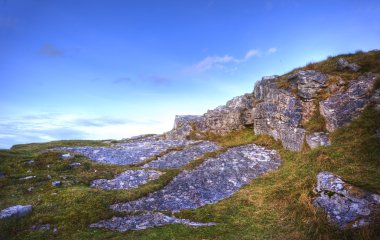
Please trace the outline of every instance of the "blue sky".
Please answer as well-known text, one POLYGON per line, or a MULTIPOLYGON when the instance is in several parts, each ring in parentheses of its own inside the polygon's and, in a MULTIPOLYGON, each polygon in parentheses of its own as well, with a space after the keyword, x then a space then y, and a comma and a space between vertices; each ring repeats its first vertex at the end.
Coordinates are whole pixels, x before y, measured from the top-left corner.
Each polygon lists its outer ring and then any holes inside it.
POLYGON ((0 0, 0 148, 7 148, 16 143, 38 142, 62 139, 98 139, 121 138, 144 133, 160 133, 171 129, 175 114, 201 114, 224 103, 233 97, 252 91, 255 82, 264 75, 282 74, 308 62, 322 60, 328 56, 360 50, 380 49, 380 1, 307 1, 199 0, 141 0, 135 1, 123 0, 0 0))

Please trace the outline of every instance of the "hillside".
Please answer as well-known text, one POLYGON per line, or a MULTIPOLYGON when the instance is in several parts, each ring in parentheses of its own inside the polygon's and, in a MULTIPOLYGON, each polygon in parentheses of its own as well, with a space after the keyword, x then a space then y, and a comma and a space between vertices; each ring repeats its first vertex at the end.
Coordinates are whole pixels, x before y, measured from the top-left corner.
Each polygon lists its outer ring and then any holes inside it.
POLYGON ((380 191, 380 50, 337 56, 293 70, 284 75, 264 77, 256 83, 252 92, 235 98, 223 105, 200 116, 177 116, 172 130, 161 135, 146 135, 118 141, 59 141, 46 143, 17 145, 8 150, 0 150, 0 210, 16 205, 32 206, 24 215, 0 218, 0 239, 375 239, 380 237, 379 213, 380 191))

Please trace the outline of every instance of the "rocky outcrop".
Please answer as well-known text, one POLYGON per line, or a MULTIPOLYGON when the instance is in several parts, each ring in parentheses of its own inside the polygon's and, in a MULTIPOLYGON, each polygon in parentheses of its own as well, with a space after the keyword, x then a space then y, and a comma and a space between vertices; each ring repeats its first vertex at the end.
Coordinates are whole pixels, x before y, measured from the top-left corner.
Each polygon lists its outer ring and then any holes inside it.
POLYGON ((247 126, 251 126, 253 123, 252 113, 253 103, 253 98, 252 94, 247 94, 240 96, 236 97, 226 103, 226 105, 220 106, 213 110, 207 111, 203 116, 204 125, 206 130, 216 134, 225 134, 234 130, 238 130, 242 129, 247 126))
POLYGON ((320 113, 324 116, 326 123, 326 127, 328 131, 333 132, 338 128, 349 122, 354 118, 360 115, 364 108, 368 105, 370 97, 370 93, 376 80, 379 76, 379 74, 365 73, 356 80, 351 81, 347 90, 343 92, 339 92, 325 100, 320 102, 320 113))
POLYGON ((1 210, 0 215, 0 219, 3 218, 16 217, 20 217, 24 216, 28 214, 32 211, 32 205, 17 205, 15 206, 9 207, 5 209, 1 210))
POLYGON ((319 72, 317 72, 313 70, 307 70, 305 71, 299 71, 296 73, 289 76, 288 79, 289 80, 291 85, 297 88, 297 95, 302 98, 305 99, 310 99, 315 98, 320 91, 324 88, 326 87, 327 77, 323 74, 319 72))
POLYGON ((337 69, 342 71, 343 70, 348 70, 356 72, 360 69, 360 66, 355 63, 350 63, 346 60, 343 58, 339 58, 337 61, 337 69))
POLYGON ((252 111, 253 105, 253 98, 252 94, 246 94, 234 98, 226 103, 226 105, 220 106, 213 110, 209 110, 203 115, 176 115, 175 120, 174 127, 171 131, 164 133, 164 139, 187 139, 192 132, 210 132, 216 134, 225 134, 235 130, 239 130, 253 125, 252 111))
POLYGON ((274 138, 282 141, 284 147, 291 150, 297 151, 301 150, 303 144, 305 133, 304 129, 300 128, 300 124, 302 117, 302 106, 300 100, 295 97, 291 92, 278 88, 276 82, 276 76, 272 77, 267 77, 256 83, 254 90, 254 96, 256 101, 256 105, 253 110, 254 124, 254 130, 255 134, 267 134, 273 136, 274 138))
POLYGON ((308 134, 306 137, 306 141, 310 148, 313 149, 322 146, 327 146, 331 144, 329 138, 327 134, 323 132, 313 132, 315 133, 308 134))
POLYGON ((317 177, 317 185, 315 191, 317 195, 313 203, 314 205, 323 209, 326 213, 329 219, 341 229, 350 228, 354 228, 364 226, 368 224, 373 220, 376 209, 380 204, 380 195, 368 192, 345 182, 339 177, 329 172, 320 172, 317 177))

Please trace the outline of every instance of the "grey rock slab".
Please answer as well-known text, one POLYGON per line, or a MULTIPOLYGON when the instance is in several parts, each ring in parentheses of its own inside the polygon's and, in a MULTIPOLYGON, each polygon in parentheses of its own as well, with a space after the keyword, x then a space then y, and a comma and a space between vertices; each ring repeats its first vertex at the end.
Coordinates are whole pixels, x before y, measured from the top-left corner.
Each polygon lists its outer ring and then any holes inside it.
POLYGON ((49 231, 51 229, 51 225, 49 224, 44 224, 40 225, 33 225, 31 228, 32 231, 49 231))
POLYGON ((157 155, 164 151, 168 150, 170 148, 186 146, 192 144, 197 143, 201 141, 177 140, 144 140, 140 141, 135 141, 124 143, 120 143, 116 144, 115 143, 116 147, 65 147, 55 148, 51 150, 67 151, 83 155, 94 161, 102 163, 107 163, 125 165, 138 163, 143 161, 146 159, 157 155))
POLYGON ((35 176, 27 176, 25 177, 19 178, 19 180, 29 180, 37 177, 35 176))
POLYGON ((66 154, 62 154, 61 157, 62 160, 70 159, 74 157, 73 155, 69 153, 64 153, 66 154))
POLYGON ((337 176, 329 172, 320 172, 317 177, 317 185, 315 189, 317 196, 313 202, 314 205, 323 209, 332 223, 336 224, 340 229, 355 228, 367 225, 374 219, 375 212, 380 204, 380 195, 366 191, 347 183, 337 176))
POLYGON ((19 217, 21 217, 26 215, 32 211, 32 205, 17 205, 15 206, 9 207, 5 209, 3 209, 0 213, 0 218, 6 218, 14 216, 19 217))
POLYGON ((370 101, 369 95, 372 89, 376 79, 380 76, 379 74, 369 73, 365 73, 356 80, 351 81, 348 89, 344 92, 339 92, 325 100, 320 102, 320 111, 326 121, 326 127, 329 132, 333 132, 338 128, 349 122, 354 118, 360 115, 364 109, 370 101))
POLYGON ((158 171, 150 170, 128 170, 116 176, 113 180, 99 179, 95 180, 91 183, 90 187, 97 188, 108 190, 129 189, 135 188, 150 181, 158 179, 163 173, 158 171))
POLYGON ((178 175, 166 186, 162 189, 152 193, 147 196, 137 200, 125 203, 114 204, 110 207, 117 211, 125 211, 130 212, 143 210, 150 211, 158 210, 179 211, 183 209, 192 209, 200 207, 206 204, 210 204, 215 203, 230 196, 253 179, 271 170, 278 168, 281 162, 280 158, 276 151, 272 150, 267 150, 254 144, 250 144, 229 149, 215 158, 209 158, 200 165, 194 169, 189 171, 184 171, 178 175))
POLYGON ((157 212, 155 213, 149 212, 144 214, 140 215, 125 217, 114 217, 108 220, 103 220, 99 222, 90 225, 91 228, 106 228, 111 230, 118 231, 122 232, 130 230, 140 230, 148 228, 157 226, 161 226, 171 224, 184 224, 190 226, 196 227, 207 226, 212 226, 217 224, 212 222, 206 223, 194 222, 186 219, 182 219, 165 215, 162 213, 157 212))
POLYGON ((323 74, 319 72, 317 72, 313 70, 307 70, 305 71, 299 71, 295 74, 290 76, 289 77, 288 79, 295 85, 297 85, 298 93, 299 96, 305 99, 311 99, 317 96, 317 94, 322 88, 326 87, 326 83, 327 79, 326 75, 323 74))
POLYGON ((221 148, 221 147, 214 143, 207 141, 203 141, 202 143, 189 147, 179 151, 173 151, 161 157, 156 160, 143 165, 143 168, 162 168, 160 169, 169 168, 179 168, 186 165, 192 161, 205 154, 209 152, 213 152, 221 148))
POLYGON ((322 146, 326 146, 331 145, 331 143, 327 134, 323 132, 313 132, 315 133, 308 134, 306 137, 306 141, 307 143, 310 147, 312 149, 322 146))
POLYGON ((75 166, 79 166, 82 164, 79 162, 72 162, 74 163, 71 163, 68 165, 73 167, 75 166))

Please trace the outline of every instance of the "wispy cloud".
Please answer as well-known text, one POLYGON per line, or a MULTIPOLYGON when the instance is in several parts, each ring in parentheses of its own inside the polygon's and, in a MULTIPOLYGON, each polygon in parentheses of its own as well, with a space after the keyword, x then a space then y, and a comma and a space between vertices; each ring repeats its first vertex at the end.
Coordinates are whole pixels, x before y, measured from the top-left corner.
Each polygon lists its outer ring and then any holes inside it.
POLYGON ((277 52, 277 48, 273 47, 271 49, 270 47, 267 51, 268 54, 272 54, 277 52))
POLYGON ((234 62, 238 62, 238 60, 233 57, 229 55, 225 55, 223 56, 209 56, 205 58, 199 62, 193 65, 186 69, 186 72, 191 73, 200 73, 215 68, 223 68, 225 64, 234 62))
POLYGON ((252 49, 248 51, 245 55, 244 60, 248 60, 253 57, 258 56, 260 55, 260 51, 256 49, 252 49))
POLYGON ((52 44, 46 43, 48 44, 44 44, 40 49, 40 53, 45 56, 51 57, 55 57, 63 55, 63 51, 54 45, 52 44))

